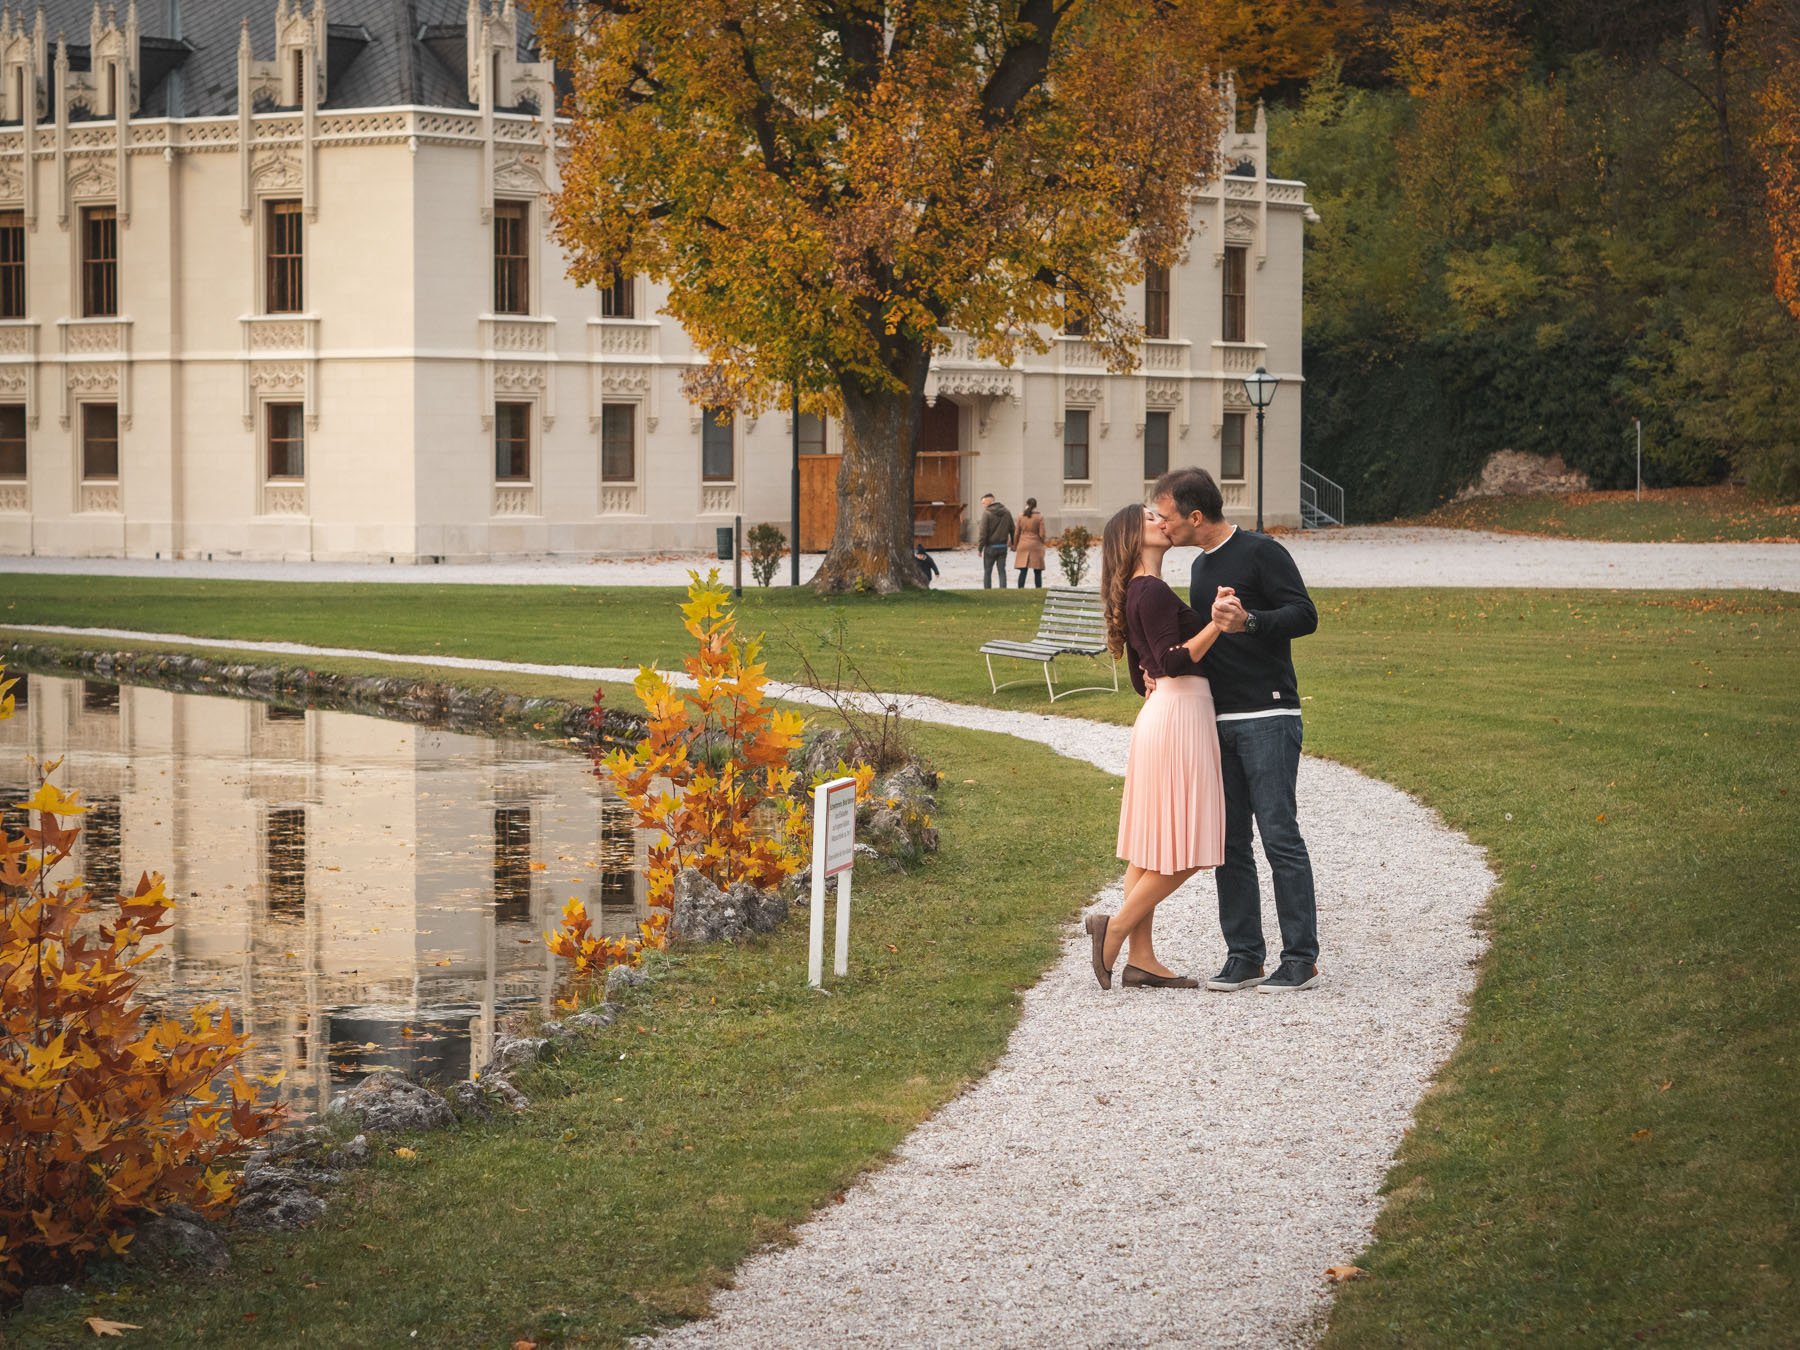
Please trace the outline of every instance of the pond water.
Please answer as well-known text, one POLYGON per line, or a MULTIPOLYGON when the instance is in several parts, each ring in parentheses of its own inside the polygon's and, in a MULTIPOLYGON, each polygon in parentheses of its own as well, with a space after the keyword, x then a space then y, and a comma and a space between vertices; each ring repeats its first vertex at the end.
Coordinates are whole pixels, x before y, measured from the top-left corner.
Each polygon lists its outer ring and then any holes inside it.
POLYGON ((141 967, 143 994, 170 1012, 218 999, 255 1038, 252 1065, 259 1072, 286 1071, 280 1095, 300 1113, 321 1110, 333 1094, 381 1067, 442 1082, 462 1078, 484 1060, 500 1016, 513 1009, 548 1008, 560 971, 541 940, 569 897, 578 895, 607 934, 630 934, 645 914, 644 841, 623 803, 592 776, 585 756, 539 742, 461 734, 346 713, 288 710, 250 701, 37 675, 20 678, 16 717, 0 724, 0 793, 9 832, 17 834, 25 813, 11 806, 31 791, 33 760, 67 756, 54 781, 90 806, 73 862, 97 889, 133 885, 142 871, 161 871, 178 906, 161 950, 141 967))

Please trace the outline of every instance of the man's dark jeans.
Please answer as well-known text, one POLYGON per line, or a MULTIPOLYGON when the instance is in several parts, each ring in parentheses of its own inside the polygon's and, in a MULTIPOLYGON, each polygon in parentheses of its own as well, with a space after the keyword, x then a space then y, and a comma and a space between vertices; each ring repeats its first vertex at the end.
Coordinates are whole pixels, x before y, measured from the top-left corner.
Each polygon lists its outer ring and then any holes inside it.
POLYGON ((1301 717, 1275 716, 1218 722, 1226 813, 1225 858, 1215 873, 1221 927, 1230 954, 1264 965, 1266 953, 1261 917, 1260 890, 1252 848, 1252 818, 1272 869, 1276 905, 1283 945, 1282 960, 1315 964, 1318 952, 1314 882, 1310 858, 1296 819, 1296 783, 1303 736, 1301 717))
POLYGON ((1001 590, 1007 588, 1007 562, 1008 546, 1004 543, 996 545, 989 545, 983 551, 983 579, 984 588, 992 588, 992 578, 997 571, 1001 590))

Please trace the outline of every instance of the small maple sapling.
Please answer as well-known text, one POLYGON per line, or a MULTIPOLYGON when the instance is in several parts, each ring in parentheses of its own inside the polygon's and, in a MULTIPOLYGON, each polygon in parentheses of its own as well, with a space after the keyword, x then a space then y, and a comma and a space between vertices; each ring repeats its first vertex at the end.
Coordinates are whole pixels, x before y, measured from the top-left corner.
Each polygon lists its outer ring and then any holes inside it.
MULTIPOLYGON (((803 718, 770 705, 760 637, 740 639, 729 593, 714 568, 705 579, 691 572, 687 602, 681 606, 684 626, 697 645, 682 663, 696 689, 686 693, 653 667, 642 667, 633 687, 647 714, 645 732, 633 749, 595 750, 596 772, 619 793, 640 828, 655 832, 647 863, 649 916, 633 937, 611 938, 595 933, 584 903, 573 897, 566 903, 559 928, 545 935, 550 951, 574 962, 575 987, 563 1004, 573 1007, 586 983, 615 965, 635 963, 644 950, 665 947, 677 873, 691 867, 722 889, 741 881, 763 889, 780 886, 803 866, 811 835, 807 798, 789 761, 804 728, 803 718)), ((840 763, 839 770, 856 778, 859 801, 868 793, 874 770, 865 764, 850 770, 840 763)), ((593 721, 600 723, 601 693, 596 690, 593 721)))
MULTIPOLYGON (((182 1018, 158 1018, 138 996, 137 969, 159 949, 149 940, 170 929, 173 906, 160 875, 144 874, 130 895, 98 896, 77 876, 52 877, 70 856, 85 808, 78 792, 65 793, 49 780, 61 760, 39 766, 37 791, 18 804, 37 824, 0 840, 0 1299, 16 1296, 27 1285, 77 1275, 101 1248, 123 1254, 136 1221, 178 1202, 210 1215, 229 1207, 238 1183, 231 1161, 280 1122, 282 1109, 259 1104, 259 1089, 235 1067, 250 1043, 221 1005, 203 1004, 182 1018)), ((0 719, 13 715, 8 679, 0 683, 0 719)))

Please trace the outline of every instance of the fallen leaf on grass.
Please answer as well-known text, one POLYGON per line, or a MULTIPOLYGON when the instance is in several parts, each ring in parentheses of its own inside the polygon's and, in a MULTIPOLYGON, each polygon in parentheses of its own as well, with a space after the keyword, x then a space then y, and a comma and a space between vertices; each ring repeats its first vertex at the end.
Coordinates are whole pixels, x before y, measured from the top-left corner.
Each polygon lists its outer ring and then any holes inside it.
POLYGON ((533 1341, 525 1339, 520 1339, 512 1343, 512 1350, 536 1350, 537 1343, 533 1341))
POLYGON ((138 1325, 112 1321, 96 1316, 85 1318, 85 1324, 93 1335, 103 1337, 122 1337, 124 1331, 142 1329, 138 1325))
POLYGON ((1640 1141, 1647 1140, 1652 1137, 1652 1131, 1648 1128, 1642 1128, 1632 1132, 1631 1139, 1640 1141))
POLYGON ((418 1157, 417 1152, 413 1149, 406 1147, 398 1147, 393 1150, 393 1156, 405 1160, 413 1160, 418 1157))
POLYGON ((885 945, 887 951, 894 954, 898 954, 899 948, 894 944, 890 943, 885 945))
POLYGON ((1355 1279, 1364 1277, 1368 1274, 1365 1269, 1352 1265, 1336 1265, 1325 1269, 1325 1276, 1334 1283, 1342 1283, 1355 1279))
POLYGON ((1673 1081, 1672 1080, 1666 1080, 1659 1085, 1659 1092, 1668 1092, 1673 1086, 1673 1081))
POLYGON ((314 1281, 304 1282, 302 1287, 307 1290, 318 1289, 323 1287, 322 1283, 314 1281))

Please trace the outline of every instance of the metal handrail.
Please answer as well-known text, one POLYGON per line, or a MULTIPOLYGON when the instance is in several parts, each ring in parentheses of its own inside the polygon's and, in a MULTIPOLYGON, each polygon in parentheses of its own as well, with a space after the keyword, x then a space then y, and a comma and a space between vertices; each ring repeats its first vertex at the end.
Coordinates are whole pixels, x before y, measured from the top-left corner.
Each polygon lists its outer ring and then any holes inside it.
POLYGON ((1300 504, 1303 529, 1333 525, 1342 525, 1346 520, 1345 492, 1342 486, 1304 463, 1300 466, 1301 486, 1300 504))

